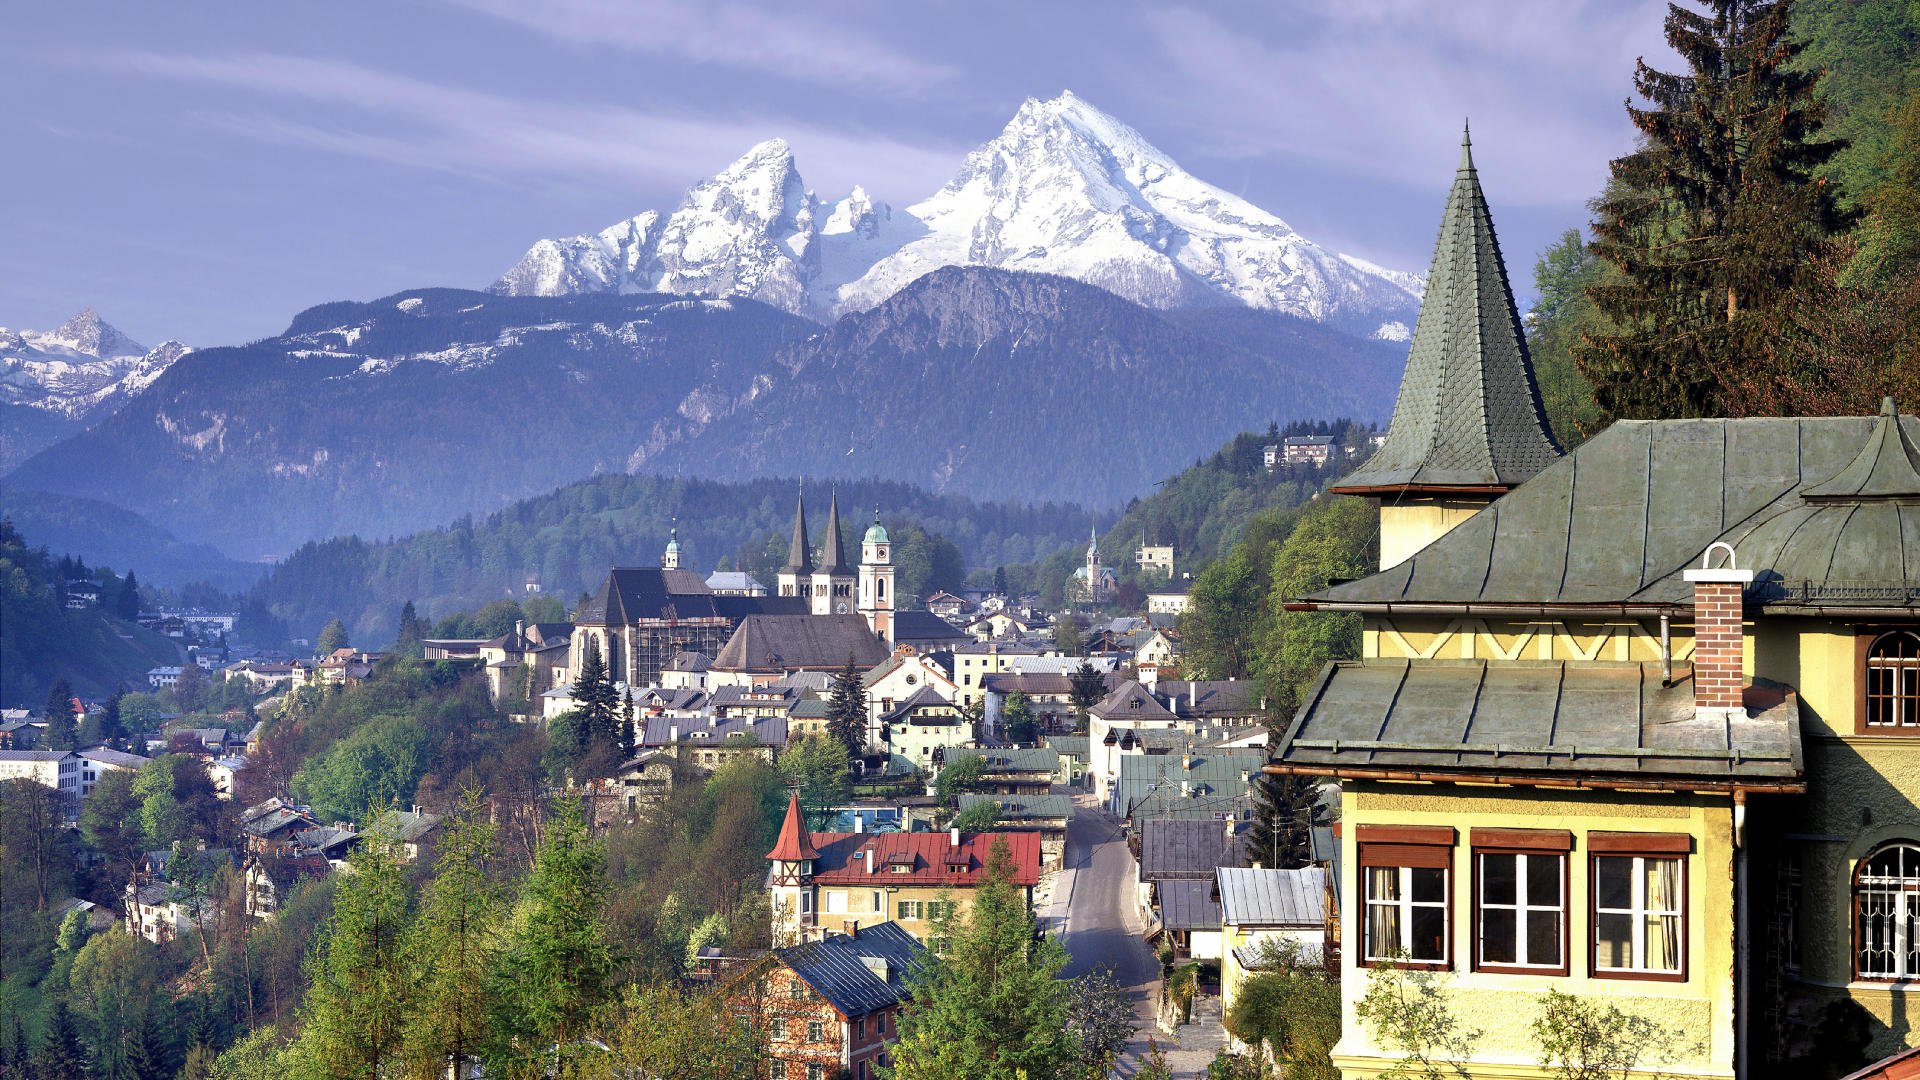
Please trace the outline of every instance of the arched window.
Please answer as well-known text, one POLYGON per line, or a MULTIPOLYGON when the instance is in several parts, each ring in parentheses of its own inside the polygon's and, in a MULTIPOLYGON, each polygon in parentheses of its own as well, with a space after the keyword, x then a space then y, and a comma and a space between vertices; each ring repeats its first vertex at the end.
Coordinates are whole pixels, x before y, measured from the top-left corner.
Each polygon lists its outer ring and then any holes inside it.
POLYGON ((1854 884, 1854 951, 1857 977, 1864 980, 1904 980, 1920 978, 1920 847, 1908 842, 1897 842, 1880 847, 1859 863, 1854 884))
POLYGON ((1864 669, 1863 724, 1869 729, 1920 728, 1920 636, 1910 631, 1900 630, 1885 633, 1872 640, 1866 650, 1864 669))

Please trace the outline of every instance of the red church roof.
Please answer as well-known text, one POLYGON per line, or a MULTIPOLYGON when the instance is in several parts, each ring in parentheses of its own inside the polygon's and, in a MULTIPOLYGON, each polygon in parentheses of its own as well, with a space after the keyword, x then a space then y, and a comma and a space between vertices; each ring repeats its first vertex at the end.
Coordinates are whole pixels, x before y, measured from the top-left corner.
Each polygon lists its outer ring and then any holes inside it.
POLYGON ((947 886, 966 888, 978 884, 994 841, 1006 841, 1014 867, 1013 884, 1030 887, 1039 881, 1041 859, 1040 836, 1035 832, 983 833, 962 836, 956 844, 948 832, 929 833, 822 833, 813 837, 819 844, 812 881, 821 884, 947 886))
POLYGON ((791 796, 785 819, 781 827, 775 847, 767 856, 768 860, 787 861, 798 861, 818 859, 818 853, 805 826, 804 817, 795 791, 791 796))

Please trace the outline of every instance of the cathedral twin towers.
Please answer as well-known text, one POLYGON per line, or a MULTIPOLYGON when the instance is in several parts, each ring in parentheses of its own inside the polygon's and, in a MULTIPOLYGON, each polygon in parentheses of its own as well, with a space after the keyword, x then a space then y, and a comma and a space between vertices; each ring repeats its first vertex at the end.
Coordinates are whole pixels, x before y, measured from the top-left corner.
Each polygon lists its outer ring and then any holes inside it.
POLYGON ((836 493, 832 495, 820 561, 816 566, 809 541, 803 496, 798 499, 787 563, 777 574, 779 596, 809 599, 811 615, 860 614, 875 634, 890 643, 893 639, 894 579, 890 540, 876 510, 873 524, 866 530, 861 545, 861 559, 857 569, 847 563, 836 493))

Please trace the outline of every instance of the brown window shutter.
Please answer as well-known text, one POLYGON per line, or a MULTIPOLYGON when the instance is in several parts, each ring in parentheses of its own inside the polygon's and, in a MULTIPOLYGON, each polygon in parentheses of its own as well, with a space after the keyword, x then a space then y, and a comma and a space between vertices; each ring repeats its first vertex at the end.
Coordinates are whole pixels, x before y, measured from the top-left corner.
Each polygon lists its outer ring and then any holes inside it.
POLYGON ((1363 844, 1372 843, 1414 845, 1430 845, 1450 847, 1455 843, 1456 830, 1449 826, 1425 826, 1370 824, 1359 824, 1355 832, 1356 840, 1363 844))
POLYGON ((1587 845, 1590 851, 1597 853, 1656 854, 1686 854, 1692 851, 1693 837, 1685 833, 1610 832, 1588 832, 1587 845))
POLYGON ((1470 843, 1475 848, 1482 848, 1558 852, 1570 851, 1574 845, 1571 831, 1561 830, 1494 828, 1472 828, 1470 832, 1470 843))

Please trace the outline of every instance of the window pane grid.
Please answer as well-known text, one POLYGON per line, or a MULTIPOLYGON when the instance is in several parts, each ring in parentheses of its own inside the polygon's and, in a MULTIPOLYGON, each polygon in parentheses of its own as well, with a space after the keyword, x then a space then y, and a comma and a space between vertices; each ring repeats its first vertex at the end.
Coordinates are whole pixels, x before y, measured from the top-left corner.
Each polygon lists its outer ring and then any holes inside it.
POLYGON ((1446 962, 1447 872, 1444 868, 1373 866, 1365 868, 1365 957, 1370 961, 1403 959, 1419 962, 1446 962))
POLYGON ((1595 968, 1602 971, 1675 974, 1679 972, 1683 929, 1680 858, 1643 856, 1603 856, 1595 859, 1595 968))
POLYGON ((1563 893, 1564 857, 1556 854, 1482 854, 1477 855, 1480 907, 1479 962, 1484 965, 1557 969, 1563 966, 1564 897, 1563 893))
POLYGON ((1909 979, 1920 975, 1920 849, 1909 845, 1896 845, 1878 850, 1862 864, 1856 887, 1856 942, 1858 973, 1861 977, 1879 979, 1909 979))
POLYGON ((1904 630, 1881 635, 1869 648, 1864 675, 1866 686, 1866 726, 1879 728, 1920 727, 1920 638, 1904 630))

